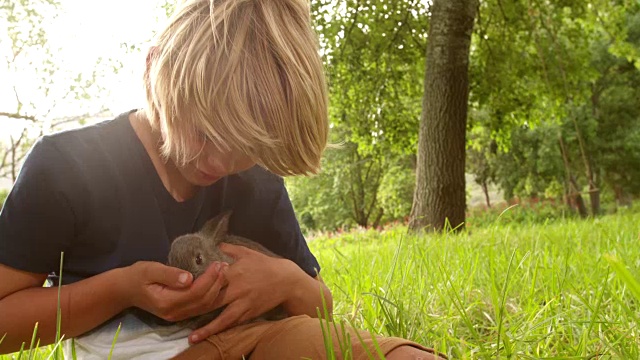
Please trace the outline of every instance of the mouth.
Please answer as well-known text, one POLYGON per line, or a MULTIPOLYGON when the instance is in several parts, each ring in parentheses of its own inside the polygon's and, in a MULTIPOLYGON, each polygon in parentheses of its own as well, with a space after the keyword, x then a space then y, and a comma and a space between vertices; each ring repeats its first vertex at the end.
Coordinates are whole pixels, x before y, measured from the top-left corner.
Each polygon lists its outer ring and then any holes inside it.
POLYGON ((197 169, 197 171, 200 177, 204 179, 204 180, 208 182, 212 182, 217 180, 221 178, 221 176, 216 175, 207 173, 201 170, 197 169))

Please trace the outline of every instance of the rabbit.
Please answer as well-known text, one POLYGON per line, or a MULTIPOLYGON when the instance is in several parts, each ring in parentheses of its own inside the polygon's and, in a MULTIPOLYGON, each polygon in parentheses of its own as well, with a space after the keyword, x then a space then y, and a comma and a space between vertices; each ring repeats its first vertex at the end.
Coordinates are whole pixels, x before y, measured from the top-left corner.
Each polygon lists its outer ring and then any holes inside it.
MULTIPOLYGON (((184 235, 175 238, 171 245, 167 264, 190 272, 193 276, 194 280, 205 272, 209 265, 215 261, 233 264, 235 260, 221 251, 217 246, 222 242, 243 246, 276 258, 282 258, 258 243, 246 238, 229 234, 228 227, 231 211, 227 211, 207 221, 203 227, 198 232, 184 235)), ((192 328, 198 328, 212 321, 223 311, 224 307, 209 313, 179 322, 180 325, 192 328)), ((251 321, 262 320, 273 321, 287 318, 286 310, 279 306, 251 321)))

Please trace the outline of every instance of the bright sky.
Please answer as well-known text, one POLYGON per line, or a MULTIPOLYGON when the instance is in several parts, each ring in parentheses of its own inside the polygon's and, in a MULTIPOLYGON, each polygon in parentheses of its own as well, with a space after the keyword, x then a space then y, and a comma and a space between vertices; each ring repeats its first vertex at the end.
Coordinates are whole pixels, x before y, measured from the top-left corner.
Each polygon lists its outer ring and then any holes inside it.
MULTIPOLYGON (((99 85, 110 90, 110 94, 105 98, 96 99, 95 105, 106 104, 115 114, 140 105, 143 97, 140 86, 140 78, 144 63, 144 54, 139 52, 128 54, 121 47, 121 43, 140 44, 149 40, 156 25, 158 16, 162 16, 163 10, 157 8, 161 1, 121 0, 99 1, 75 0, 61 0, 61 9, 59 17, 46 26, 49 43, 55 54, 55 62, 61 65, 60 78, 55 78, 58 92, 45 98, 33 96, 39 92, 34 89, 41 81, 36 78, 26 76, 27 72, 7 72, 4 65, 0 66, 0 111, 15 111, 16 102, 12 87, 16 83, 22 102, 34 101, 39 107, 50 108, 50 101, 65 92, 59 85, 65 83, 62 78, 75 75, 79 72, 91 74, 99 57, 117 59, 123 63, 124 67, 120 73, 114 74, 110 68, 105 68, 99 85)), ((79 109, 72 104, 57 104, 50 116, 69 116, 93 111, 89 108, 79 109)), ((7 138, 10 133, 18 131, 24 126, 18 121, 0 119, 0 139, 7 138)), ((4 59, 10 53, 1 38, 0 43, 0 59, 4 59)), ((29 59, 37 63, 38 59, 29 59)))
MULTIPOLYGON (((63 13, 52 31, 52 46, 62 48, 65 65, 77 70, 91 71, 95 65, 96 59, 100 57, 107 58, 111 57, 116 58, 124 62, 125 72, 136 72, 142 69, 144 62, 144 55, 126 56, 120 44, 125 42, 130 44, 139 43, 149 40, 154 29, 157 10, 156 1, 126 0, 94 1, 80 0, 62 0, 63 13)), ((117 107, 117 103, 140 104, 130 98, 136 94, 138 79, 133 79, 129 76, 110 76, 106 75, 104 86, 119 92, 114 94, 113 105, 117 107)))
MULTIPOLYGON (((127 53, 121 46, 122 43, 142 45, 151 38, 153 31, 160 25, 158 20, 166 16, 160 6, 165 1, 159 0, 114 0, 106 1, 84 0, 60 0, 61 6, 59 17, 48 22, 45 27, 51 48, 54 49, 55 61, 62 68, 53 79, 53 93, 43 97, 37 87, 43 81, 32 75, 34 66, 28 62, 39 64, 42 60, 35 57, 23 57, 26 61, 21 66, 26 70, 15 72, 7 70, 3 63, 5 58, 11 53, 4 34, 6 22, 0 18, 0 111, 14 112, 17 107, 13 89, 14 84, 18 87, 18 92, 23 103, 34 102, 39 111, 52 110, 47 118, 78 115, 85 113, 96 113, 99 109, 94 107, 105 105, 114 113, 119 113, 141 105, 144 99, 141 84, 141 76, 144 64, 144 52, 127 53), (90 102, 82 102, 84 107, 79 109, 79 103, 60 103, 52 104, 53 99, 59 99, 69 86, 69 78, 75 77, 80 71, 89 74, 94 70, 98 57, 118 59, 125 67, 116 75, 109 67, 102 67, 99 85, 109 90, 108 94, 101 93, 99 99, 94 97, 90 102)), ((23 122, 0 118, 0 141, 7 140, 10 133, 19 134, 25 126, 23 122)), ((420 0, 426 4, 431 0, 420 0)))

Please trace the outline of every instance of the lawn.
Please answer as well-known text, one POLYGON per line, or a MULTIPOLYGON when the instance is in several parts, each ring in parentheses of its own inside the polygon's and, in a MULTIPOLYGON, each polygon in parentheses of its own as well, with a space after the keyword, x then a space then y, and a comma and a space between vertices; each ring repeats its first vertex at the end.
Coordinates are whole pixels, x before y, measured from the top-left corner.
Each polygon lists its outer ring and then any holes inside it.
POLYGON ((613 269, 611 260, 618 266, 625 264, 629 274, 640 280, 640 214, 629 211, 590 220, 560 219, 544 224, 515 224, 501 218, 489 226, 470 230, 466 234, 413 237, 406 235, 406 229, 398 227, 382 232, 364 231, 313 240, 311 246, 323 267, 322 274, 333 290, 336 315, 360 327, 380 333, 408 338, 438 349, 456 359, 489 359, 502 358, 525 359, 553 358, 600 359, 640 359, 639 307, 640 293, 636 287, 635 298, 630 287, 613 269))
MULTIPOLYGON (((398 226, 382 231, 361 230, 330 237, 317 237, 309 244, 321 263, 323 277, 333 291, 336 318, 377 333, 410 338, 447 354, 454 359, 540 359, 639 359, 640 289, 633 279, 640 279, 640 212, 626 211, 590 220, 560 219, 538 224, 510 222, 508 216, 495 219, 492 224, 470 229, 462 234, 408 236, 404 227, 398 226)), ((36 358, 49 356, 45 349, 36 358)))

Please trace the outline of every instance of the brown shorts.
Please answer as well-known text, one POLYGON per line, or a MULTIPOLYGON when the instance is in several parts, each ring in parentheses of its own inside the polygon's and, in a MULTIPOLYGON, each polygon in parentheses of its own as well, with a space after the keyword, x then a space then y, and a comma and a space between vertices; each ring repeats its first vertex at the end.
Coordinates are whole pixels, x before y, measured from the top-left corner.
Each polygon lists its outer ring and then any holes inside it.
MULTIPOLYGON (((235 327, 213 336, 191 347, 172 359, 183 360, 228 359, 233 360, 246 358, 252 360, 297 359, 328 359, 327 352, 320 320, 304 315, 300 315, 277 321, 264 321, 251 323, 235 327)), ((393 350, 404 345, 408 345, 436 355, 432 359, 438 359, 438 355, 434 350, 408 340, 395 337, 372 336, 369 332, 345 327, 347 334, 340 330, 336 332, 332 323, 330 323, 335 359, 351 359, 355 360, 376 359, 385 359, 380 353, 386 355, 393 350)), ((438 354, 442 359, 446 359, 446 355, 438 354)), ((327 323, 323 321, 325 332, 327 328, 327 323)))

